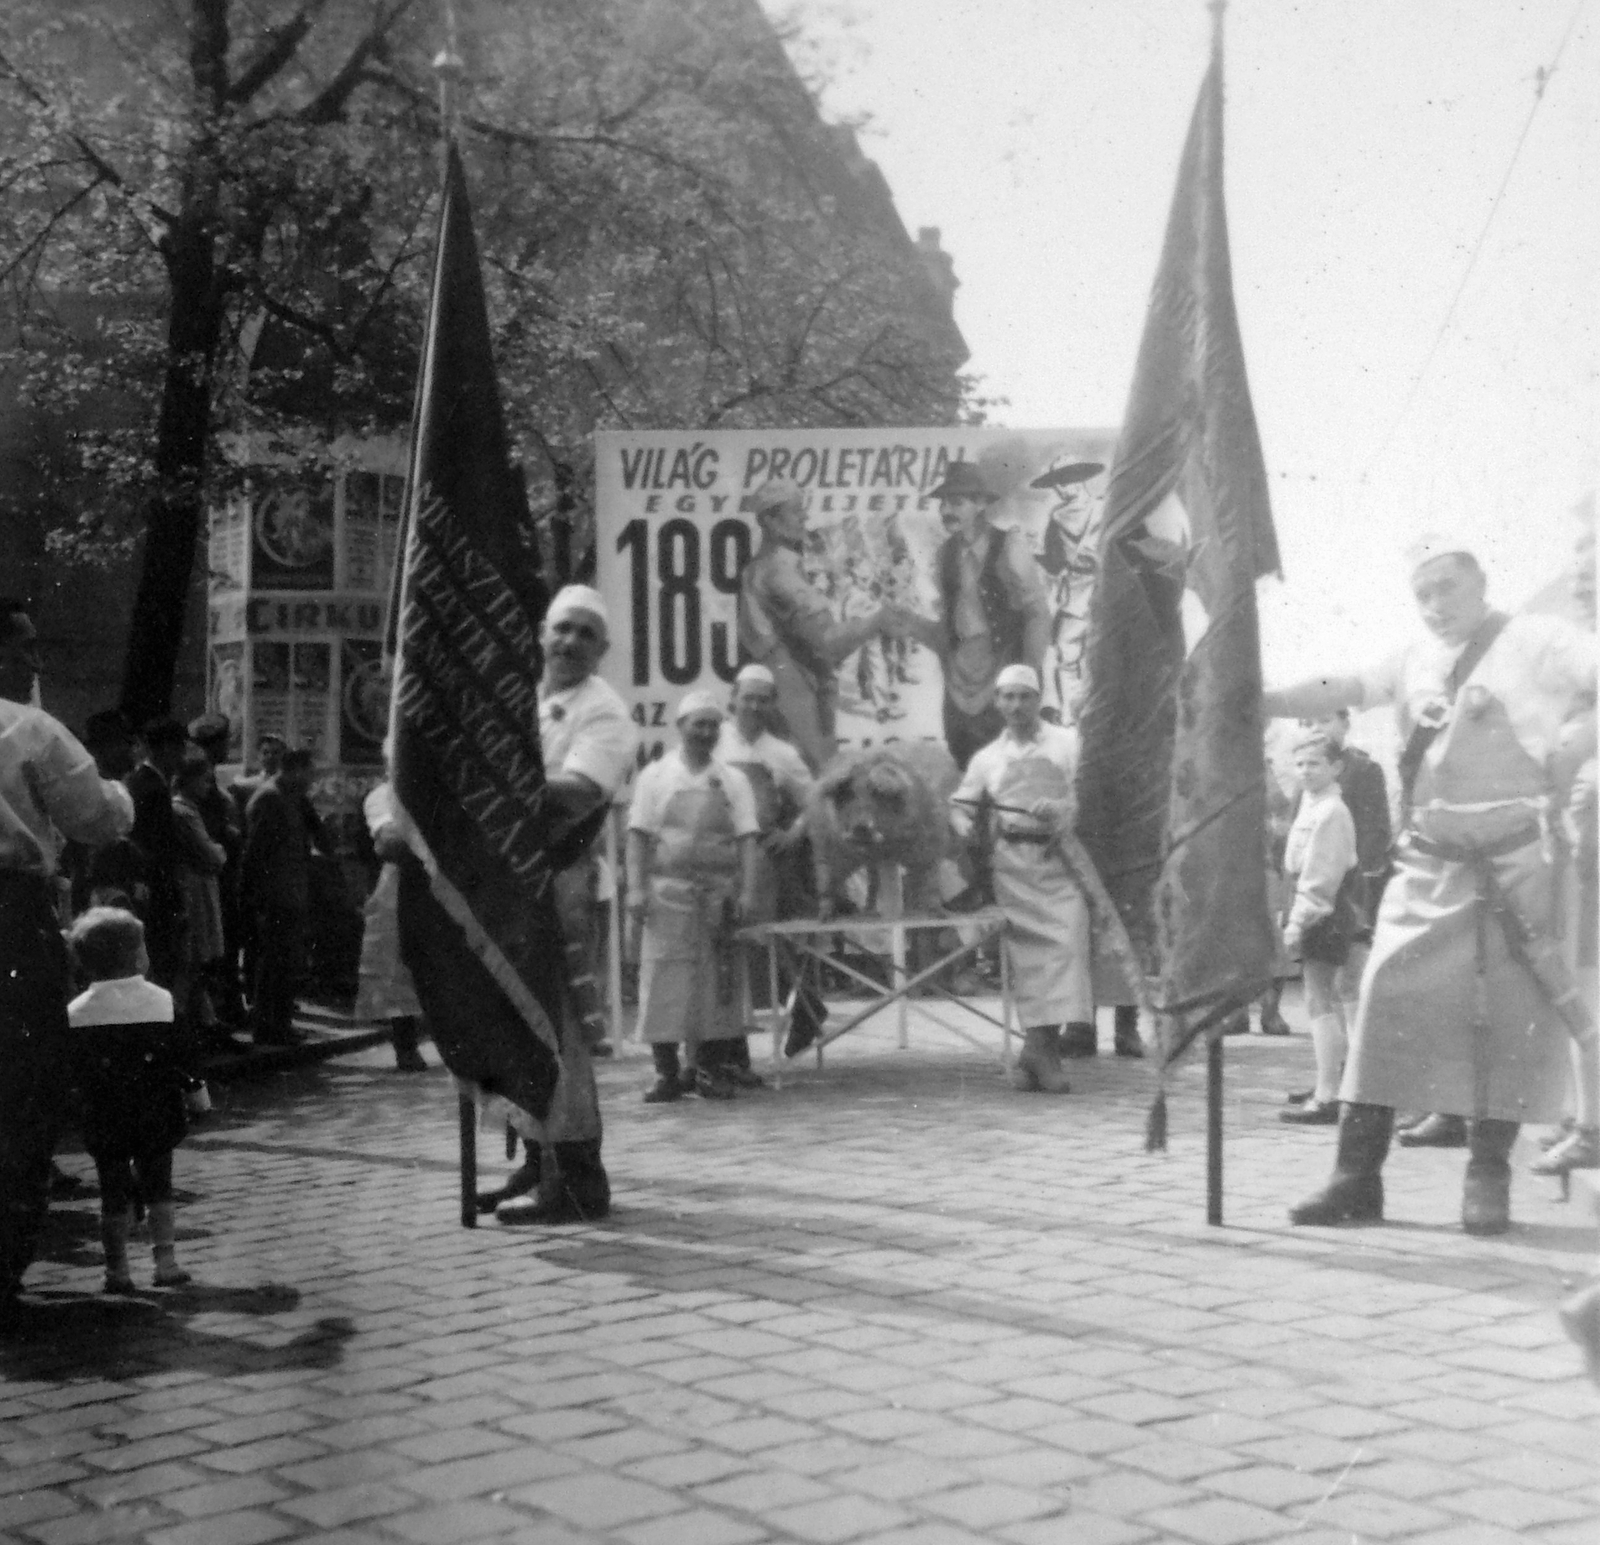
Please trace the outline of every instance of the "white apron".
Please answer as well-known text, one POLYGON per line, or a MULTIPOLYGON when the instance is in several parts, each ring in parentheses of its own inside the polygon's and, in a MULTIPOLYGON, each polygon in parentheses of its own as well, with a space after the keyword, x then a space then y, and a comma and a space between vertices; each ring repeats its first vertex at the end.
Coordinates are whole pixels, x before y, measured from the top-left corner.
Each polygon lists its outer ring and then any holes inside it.
POLYGON ((679 789, 667 801, 653 855, 641 944, 639 1038, 650 1043, 681 1042, 690 1046, 742 1034, 736 951, 723 922, 739 888, 740 856, 731 803, 721 786, 679 789))
POLYGON ((1517 740, 1502 704, 1492 697, 1482 712, 1453 717, 1439 762, 1425 761, 1418 774, 1412 830, 1399 845, 1395 873, 1382 898, 1340 1098, 1394 1107, 1525 1122, 1557 1121, 1562 1113, 1568 1060, 1566 1028, 1526 969, 1511 956, 1501 924, 1480 905, 1474 866, 1419 851, 1411 836, 1462 848, 1495 848, 1527 831, 1532 839, 1488 860, 1498 884, 1530 926, 1548 931, 1556 922, 1557 869, 1538 827, 1537 803, 1548 787, 1543 771, 1517 740), (1465 811, 1459 806, 1506 801, 1490 811, 1465 811))
MULTIPOLYGON (((993 851, 993 876, 996 901, 1007 921, 1005 945, 1019 1021, 1024 1028, 1093 1021, 1094 1007, 1091 977, 1091 938, 1088 906, 1058 850, 1048 843, 1048 832, 1040 823, 1016 814, 998 813, 993 851)), ((998 805, 1024 809, 1040 798, 1063 799, 1072 795, 1065 773, 1046 757, 1033 755, 1008 764, 994 793, 998 805)))

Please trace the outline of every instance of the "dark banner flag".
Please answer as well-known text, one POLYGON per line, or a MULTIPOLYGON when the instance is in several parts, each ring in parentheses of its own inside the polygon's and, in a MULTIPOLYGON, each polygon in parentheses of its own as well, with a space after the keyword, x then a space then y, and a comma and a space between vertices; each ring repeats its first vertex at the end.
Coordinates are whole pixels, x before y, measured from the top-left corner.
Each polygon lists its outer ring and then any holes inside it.
POLYGON ((404 553, 393 611, 395 670, 391 715, 391 775, 401 829, 418 863, 403 865, 400 895, 400 942, 440 1054, 451 1071, 545 1123, 563 1100, 592 1100, 594 1091, 561 1076, 565 960, 546 870, 547 814, 536 693, 542 663, 537 635, 547 599, 525 519, 526 500, 510 459, 491 350, 487 311, 462 164, 454 144, 449 145, 437 254, 414 416, 404 553))
POLYGON ((1275 941, 1265 888, 1265 775, 1255 580, 1279 568, 1265 469, 1251 402, 1232 292, 1223 185, 1222 59, 1218 43, 1193 113, 1108 491, 1099 580, 1093 596, 1087 653, 1088 691, 1080 720, 1079 833, 1114 900, 1144 966, 1167 1065, 1198 1035, 1246 1005, 1269 984, 1275 941))

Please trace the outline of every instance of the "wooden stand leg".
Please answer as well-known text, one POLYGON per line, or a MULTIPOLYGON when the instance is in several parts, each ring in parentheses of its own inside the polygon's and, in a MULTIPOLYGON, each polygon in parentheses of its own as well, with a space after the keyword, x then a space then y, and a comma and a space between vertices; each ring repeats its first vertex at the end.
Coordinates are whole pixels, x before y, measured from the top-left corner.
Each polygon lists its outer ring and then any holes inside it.
POLYGON ((1002 1052, 1002 1069, 1008 1074, 1012 1064, 1013 997, 1009 959, 1003 932, 996 935, 999 950, 1001 986, 1002 1052))
POLYGON ((628 925, 623 905, 623 883, 617 837, 617 810, 608 811, 605 829, 605 855, 612 881, 606 965, 608 1028, 611 1039, 619 1044, 623 1039, 622 968, 623 929, 628 925))
POLYGON ((1207 1056, 1207 1223, 1213 1226, 1221 1226, 1223 1222, 1223 1037, 1215 1033, 1209 1040, 1207 1056))
POLYGON ((771 1059, 775 1086, 781 1080, 783 1043, 785 1034, 783 1006, 779 988, 778 947, 776 936, 769 935, 767 941, 767 961, 769 1004, 769 1021, 771 1036, 771 1059))
MULTIPOLYGON (((898 865, 886 864, 879 869, 879 914, 891 924, 891 984, 894 989, 902 989, 907 979, 907 945, 906 932, 900 921, 904 915, 903 873, 898 865)), ((896 1001, 897 1043, 899 1049, 906 1050, 909 1046, 909 1005, 907 996, 902 996, 896 1001)))
POLYGON ((459 1126, 461 1205, 461 1225, 466 1228, 475 1228, 477 1224, 477 1155, 476 1138, 477 1114, 475 1102, 470 1095, 462 1094, 458 1101, 459 1126))

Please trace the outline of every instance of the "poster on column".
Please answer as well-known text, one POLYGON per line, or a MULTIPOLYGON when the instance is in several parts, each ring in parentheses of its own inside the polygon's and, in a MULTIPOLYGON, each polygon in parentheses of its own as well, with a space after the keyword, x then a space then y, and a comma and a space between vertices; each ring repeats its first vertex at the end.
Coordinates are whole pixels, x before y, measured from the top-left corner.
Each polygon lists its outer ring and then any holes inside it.
POLYGON ((642 760, 672 741, 671 708, 693 686, 725 691, 748 653, 764 562, 745 573, 764 543, 750 498, 769 478, 784 477, 801 487, 807 502, 799 565, 805 610, 838 623, 873 617, 886 607, 918 621, 884 631, 831 664, 835 735, 842 750, 893 740, 943 739, 947 696, 975 702, 959 671, 998 640, 972 641, 973 632, 1010 628, 1026 610, 1028 647, 1041 674, 1047 706, 1070 722, 1081 694, 1082 656, 1114 430, 1098 429, 887 428, 708 431, 607 431, 596 433, 596 578, 612 619, 612 646, 601 668, 642 727, 642 760), (954 463, 967 462, 991 499, 984 518, 996 537, 945 525, 934 490, 954 463), (740 612, 746 612, 746 651, 741 653, 740 612))

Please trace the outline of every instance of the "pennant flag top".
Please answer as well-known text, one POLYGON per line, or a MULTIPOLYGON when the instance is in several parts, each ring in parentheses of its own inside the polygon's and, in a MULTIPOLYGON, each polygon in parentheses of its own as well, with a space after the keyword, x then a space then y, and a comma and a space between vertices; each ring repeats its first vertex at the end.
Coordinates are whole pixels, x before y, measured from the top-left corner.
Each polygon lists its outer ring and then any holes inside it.
POLYGON ((491 350, 487 312, 463 169, 454 143, 449 146, 437 254, 414 414, 404 556, 392 612, 395 652, 390 771, 400 828, 419 863, 401 867, 400 944, 440 1054, 451 1071, 544 1123, 563 1098, 592 1099, 560 1074, 565 972, 561 939, 548 883, 548 825, 536 692, 542 663, 537 634, 547 599, 524 523, 525 497, 510 461, 491 350))
POLYGON ((1217 46, 1194 109, 1108 490, 1099 582, 1093 595, 1087 652, 1088 691, 1080 720, 1079 831, 1139 953, 1161 1029, 1164 1066, 1201 1033, 1251 1001, 1269 984, 1275 941, 1265 893, 1265 767, 1255 582, 1279 567, 1265 469, 1250 398, 1233 297, 1223 195, 1222 60, 1217 46))

